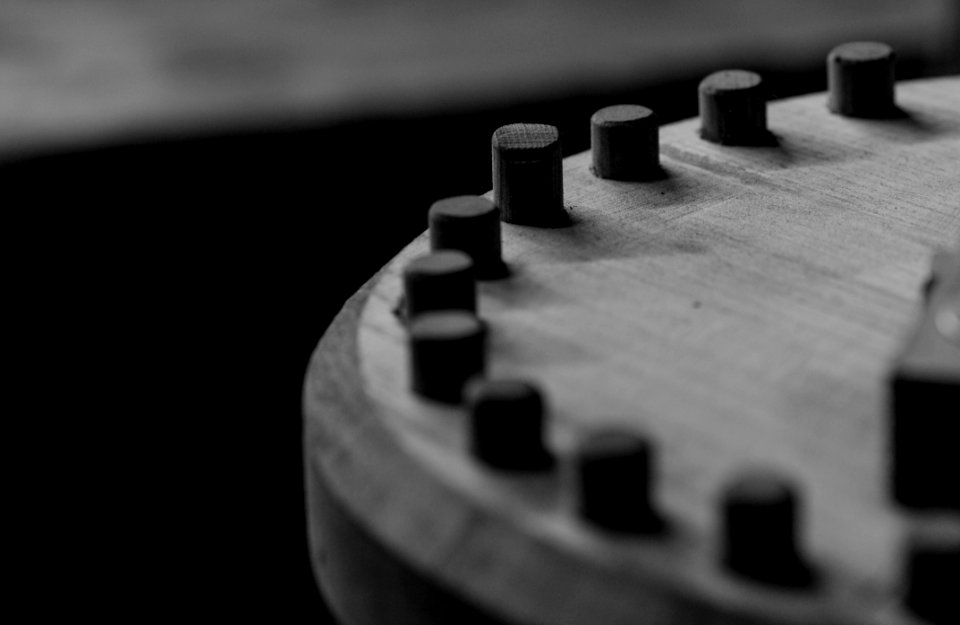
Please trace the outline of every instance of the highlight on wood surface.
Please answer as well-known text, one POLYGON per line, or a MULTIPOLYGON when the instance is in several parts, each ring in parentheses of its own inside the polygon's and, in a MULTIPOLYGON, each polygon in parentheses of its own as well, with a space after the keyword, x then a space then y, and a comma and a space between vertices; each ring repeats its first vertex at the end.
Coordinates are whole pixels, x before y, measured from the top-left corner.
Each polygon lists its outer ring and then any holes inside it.
POLYGON ((957 603, 941 580, 957 578, 958 474, 947 427, 957 422, 960 352, 948 316, 957 312, 957 279, 950 260, 923 298, 934 252, 960 245, 960 78, 901 83, 896 98, 903 115, 880 119, 831 114, 826 93, 766 104, 752 75, 725 75, 705 81, 706 117, 659 128, 660 178, 632 183, 596 175, 595 152, 569 156, 555 172, 559 138, 547 127, 516 125, 493 135, 494 202, 501 210, 502 257, 512 269, 504 279, 479 283, 477 313, 441 313, 409 330, 391 311, 403 293, 403 267, 430 248, 430 232, 413 241, 350 302, 315 354, 305 391, 307 474, 313 500, 326 502, 351 522, 328 521, 315 505, 310 516, 319 579, 349 624, 439 622, 716 624, 907 625, 955 623, 957 603), (366 595, 358 582, 350 591, 402 607, 375 615, 353 609, 335 572, 364 566, 383 582, 366 595), (904 371, 920 371, 921 385, 903 390, 904 371), (768 132, 776 141, 717 141, 768 132), (516 470, 525 460, 550 458, 535 470, 516 470), (543 215, 571 217, 562 227, 543 215))

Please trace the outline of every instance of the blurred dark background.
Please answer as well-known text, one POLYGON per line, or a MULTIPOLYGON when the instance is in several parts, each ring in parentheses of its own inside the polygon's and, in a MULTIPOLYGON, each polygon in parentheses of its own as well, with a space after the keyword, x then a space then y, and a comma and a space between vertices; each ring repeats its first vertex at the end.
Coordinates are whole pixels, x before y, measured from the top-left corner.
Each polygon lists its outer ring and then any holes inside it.
POLYGON ((38 372, 55 380, 40 403, 70 417, 52 421, 59 433, 97 439, 111 453, 80 470, 86 492, 75 512, 99 539, 80 541, 84 554, 113 564, 114 576, 86 599, 93 607, 125 616, 115 595, 129 596, 138 613, 259 617, 279 622, 327 622, 329 617, 311 574, 305 528, 300 393, 309 355, 344 301, 423 228, 430 203, 445 196, 484 193, 490 188, 489 137, 498 126, 519 121, 558 125, 566 156, 589 148, 588 116, 602 106, 628 102, 647 105, 667 123, 696 115, 696 83, 710 71, 738 66, 763 73, 773 99, 825 89, 824 56, 834 44, 860 39, 886 40, 899 51, 898 79, 941 75, 960 71, 960 3, 952 1, 679 1, 355 2, 325 1, 15 2, 0 6, 0 179, 7 194, 7 248, 14 251, 13 274, 25 287, 23 315, 36 325, 38 372), (98 541, 121 544, 109 558, 98 541))

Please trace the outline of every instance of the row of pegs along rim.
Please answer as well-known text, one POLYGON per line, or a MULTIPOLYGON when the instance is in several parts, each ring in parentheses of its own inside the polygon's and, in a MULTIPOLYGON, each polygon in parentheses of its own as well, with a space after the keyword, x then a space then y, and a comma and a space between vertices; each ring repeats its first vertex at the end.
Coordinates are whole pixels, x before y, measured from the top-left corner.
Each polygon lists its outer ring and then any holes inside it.
MULTIPOLYGON (((466 402, 470 415, 471 453, 488 466, 505 471, 545 471, 555 466, 555 459, 544 443, 545 405, 538 387, 527 380, 486 380, 486 325, 477 315, 476 281, 502 279, 510 274, 502 258, 500 222, 553 228, 569 224, 563 204, 562 157, 559 130, 547 124, 511 124, 497 129, 492 136, 493 202, 481 196, 459 196, 440 200, 431 207, 428 217, 431 252, 410 262, 404 272, 404 316, 408 325, 412 390, 427 398, 453 404, 466 402)), ((795 484, 774 469, 749 469, 732 479, 720 500, 722 548, 720 557, 727 570, 746 579, 781 587, 805 588, 817 585, 816 571, 804 558, 797 539, 800 502, 795 484)), ((578 508, 582 518, 611 532, 654 535, 669 531, 669 524, 658 511, 653 498, 653 446, 647 438, 625 431, 604 431, 584 439, 576 457, 578 508)), ((639 182, 663 179, 659 156, 659 124, 655 112, 643 106, 623 104, 602 108, 591 117, 592 172, 599 178, 639 182)), ((828 110, 843 116, 880 119, 896 117, 893 49, 880 42, 855 42, 835 47, 827 57, 828 110)), ((767 126, 765 89, 760 75, 744 70, 725 70, 708 75, 698 86, 702 139, 724 145, 759 146, 776 144, 767 126)), ((944 532, 913 541, 908 552, 904 602, 909 609, 934 623, 955 622, 956 606, 931 580, 959 574, 960 537, 944 532)))
MULTIPOLYGON (((550 228, 570 224, 563 203, 562 157, 559 130, 547 124, 511 124, 498 128, 492 135, 493 202, 481 196, 460 196, 443 199, 431 206, 428 216, 431 253, 408 264, 404 271, 404 303, 400 310, 409 323, 413 372, 418 390, 457 398, 471 370, 465 367, 455 376, 442 365, 443 358, 420 355, 421 343, 429 354, 447 353, 434 343, 446 341, 475 350, 484 348, 484 326, 480 320, 453 322, 450 317, 476 316, 476 281, 506 278, 510 272, 502 257, 500 222, 550 228), (437 377, 454 386, 450 390, 431 382, 435 365, 437 377), (431 315, 414 323, 416 316, 443 310, 444 316, 431 315)), ((650 181, 664 177, 659 157, 658 121, 654 112, 640 105, 615 105, 598 110, 591 118, 592 169, 597 177, 629 181, 650 181)), ((725 70, 708 75, 698 86, 702 138, 727 145, 766 145, 774 139, 766 126, 766 99, 760 75, 742 70, 725 70)), ((884 43, 856 42, 835 47, 828 55, 829 109, 841 115, 864 117, 895 116, 893 50, 884 43)), ((473 354, 462 359, 482 368, 483 355, 473 354)))
MULTIPOLYGON (((549 227, 567 225, 568 217, 563 208, 562 157, 560 136, 556 127, 545 124, 510 124, 497 129, 492 136, 492 168, 494 201, 504 222, 522 225, 549 227)), ((650 108, 633 104, 621 104, 600 109, 591 118, 590 131, 593 173, 600 178, 624 181, 650 181, 662 178, 664 173, 659 160, 658 119, 650 108)), ((732 69, 715 72, 703 79, 697 88, 702 139, 724 145, 749 146, 775 145, 776 139, 767 127, 766 90, 761 75, 747 70, 732 69)), ((827 57, 828 96, 826 108, 839 115, 862 118, 891 118, 900 115, 895 102, 894 52, 890 46, 877 42, 852 42, 835 47, 827 57)))

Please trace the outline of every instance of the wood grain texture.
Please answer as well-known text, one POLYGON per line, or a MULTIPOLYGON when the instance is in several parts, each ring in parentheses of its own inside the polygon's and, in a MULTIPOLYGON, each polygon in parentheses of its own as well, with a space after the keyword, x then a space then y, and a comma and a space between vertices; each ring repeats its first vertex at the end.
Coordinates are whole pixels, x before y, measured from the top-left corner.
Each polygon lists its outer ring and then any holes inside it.
MULTIPOLYGON (((484 468, 469 456, 465 411, 422 400, 409 392, 404 328, 391 312, 400 295, 402 265, 429 248, 426 234, 413 242, 369 284, 369 296, 344 311, 357 319, 317 351, 317 362, 346 348, 356 367, 336 375, 313 368, 305 387, 307 475, 318 471, 346 512, 396 558, 461 597, 510 622, 549 624, 618 623, 785 623, 904 624, 917 622, 900 609, 902 541, 917 520, 888 503, 886 374, 914 323, 933 250, 960 242, 960 80, 952 78, 898 84, 897 100, 909 116, 898 120, 850 120, 828 112, 825 93, 770 104, 768 125, 779 141, 774 147, 726 147, 702 141, 697 119, 661 128, 661 161, 668 177, 652 183, 623 183, 595 178, 586 152, 564 160, 564 205, 575 222, 568 228, 543 229, 503 224, 503 254, 513 273, 509 279, 480 285, 479 312, 490 328, 489 375, 533 379, 546 391, 549 420, 548 443, 560 459, 560 470, 546 476, 512 477, 484 468), (720 569, 717 514, 721 485, 744 466, 775 466, 800 484, 804 510, 798 544, 824 581, 810 591, 774 591, 736 580, 720 569), (667 539, 623 538, 602 533, 576 517, 568 460, 579 441, 606 426, 641 431, 658 443, 658 477, 652 496, 674 530, 667 539)), ((397 615, 386 623, 424 622, 397 615)))

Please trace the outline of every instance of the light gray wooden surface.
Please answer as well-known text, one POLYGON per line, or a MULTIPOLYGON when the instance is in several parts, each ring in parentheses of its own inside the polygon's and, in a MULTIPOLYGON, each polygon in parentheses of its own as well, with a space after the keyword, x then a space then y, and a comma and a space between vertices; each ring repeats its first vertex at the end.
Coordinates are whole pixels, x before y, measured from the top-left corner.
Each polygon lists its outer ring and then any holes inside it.
POLYGON ((621 1, 529 0, 487 3, 423 0, 409 2, 321 0, 84 0, 5 0, 0 7, 0 159, 35 151, 254 128, 276 128, 385 115, 421 115, 452 110, 490 109, 518 102, 652 85, 701 75, 719 62, 772 64, 786 72, 819 64, 823 51, 842 41, 866 38, 887 40, 906 57, 925 59, 935 69, 956 55, 957 9, 952 0, 848 0, 840 3, 769 0, 638 2, 621 1))

